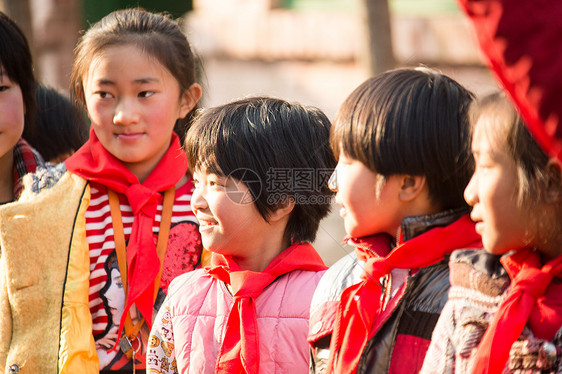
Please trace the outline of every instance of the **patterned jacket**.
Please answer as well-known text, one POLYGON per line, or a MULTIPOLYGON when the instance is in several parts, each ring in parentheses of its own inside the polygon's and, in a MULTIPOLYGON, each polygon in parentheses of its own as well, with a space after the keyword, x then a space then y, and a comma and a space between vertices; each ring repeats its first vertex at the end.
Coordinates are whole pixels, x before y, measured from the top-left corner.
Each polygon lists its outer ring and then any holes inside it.
MULTIPOLYGON (((450 261, 450 271, 451 287, 448 301, 434 331, 431 343, 421 373, 427 374, 462 373, 470 373, 477 348, 498 307, 505 298, 509 289, 510 279, 499 260, 500 256, 490 254, 483 250, 479 251, 462 250, 452 253, 450 261)), ((520 373, 533 374, 562 372, 561 356, 562 348, 562 329, 557 332, 553 342, 544 341, 534 337, 527 327, 512 347, 509 360, 503 373, 520 373)))
MULTIPOLYGON (((434 327, 447 300, 449 286, 448 256, 440 262, 414 272, 406 269, 396 269, 388 276, 382 279, 383 300, 390 298, 375 327, 376 333, 368 342, 359 363, 358 373, 416 373, 421 368, 431 337, 434 327)), ((325 373, 329 354, 329 342, 333 327, 337 305, 344 289, 361 281, 362 264, 353 253, 339 261, 328 270, 321 280, 314 295, 311 307, 311 321, 308 341, 311 345, 311 373, 325 373)), ((453 211, 446 211, 426 216, 408 217, 402 222, 401 229, 404 240, 408 240, 435 227, 448 225, 466 213, 465 209, 453 211)))

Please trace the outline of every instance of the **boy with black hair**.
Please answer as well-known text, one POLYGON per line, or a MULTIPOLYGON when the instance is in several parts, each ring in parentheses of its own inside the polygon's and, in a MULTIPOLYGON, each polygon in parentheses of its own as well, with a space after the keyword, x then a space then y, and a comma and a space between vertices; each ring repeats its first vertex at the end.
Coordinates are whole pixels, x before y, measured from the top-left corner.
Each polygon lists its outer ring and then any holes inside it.
POLYGON ((354 90, 341 106, 331 130, 331 146, 339 161, 329 185, 336 193, 336 203, 340 206, 348 243, 355 247, 355 254, 345 257, 329 269, 319 284, 312 302, 309 340, 312 350, 312 371, 346 373, 417 373, 421 367, 436 321, 446 301, 449 287, 447 257, 454 249, 482 246, 467 213, 469 209, 463 198, 463 191, 473 169, 473 161, 470 153, 468 109, 473 97, 471 93, 449 77, 427 68, 407 68, 388 71, 366 81, 354 90))

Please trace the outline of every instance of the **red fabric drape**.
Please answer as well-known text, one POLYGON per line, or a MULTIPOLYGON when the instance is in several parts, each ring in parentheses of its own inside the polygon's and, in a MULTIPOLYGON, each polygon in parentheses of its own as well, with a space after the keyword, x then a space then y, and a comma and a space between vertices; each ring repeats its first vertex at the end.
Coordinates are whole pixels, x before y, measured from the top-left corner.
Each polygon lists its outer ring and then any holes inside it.
POLYGON ((532 134, 549 155, 562 161, 562 104, 562 30, 562 2, 557 0, 458 0, 460 7, 468 16, 474 28, 481 48, 491 69, 519 109, 521 114, 532 134))

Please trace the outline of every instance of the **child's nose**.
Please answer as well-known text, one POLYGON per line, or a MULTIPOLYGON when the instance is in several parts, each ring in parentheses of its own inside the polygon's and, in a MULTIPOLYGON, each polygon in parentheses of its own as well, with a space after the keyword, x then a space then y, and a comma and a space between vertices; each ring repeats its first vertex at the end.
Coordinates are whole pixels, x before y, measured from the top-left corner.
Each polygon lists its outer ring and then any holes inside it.
POLYGON ((136 107, 132 100, 122 99, 117 104, 113 119, 114 124, 119 125, 127 125, 139 122, 139 115, 136 109, 136 107))
POLYGON ((191 202, 191 207, 194 212, 198 210, 202 210, 206 208, 207 208, 207 202, 202 193, 202 192, 201 188, 195 188, 192 193, 191 202))
POLYGON ((476 186, 476 174, 473 174, 473 175, 470 180, 464 191, 464 198, 467 203, 471 206, 475 205, 478 199, 477 191, 476 186))

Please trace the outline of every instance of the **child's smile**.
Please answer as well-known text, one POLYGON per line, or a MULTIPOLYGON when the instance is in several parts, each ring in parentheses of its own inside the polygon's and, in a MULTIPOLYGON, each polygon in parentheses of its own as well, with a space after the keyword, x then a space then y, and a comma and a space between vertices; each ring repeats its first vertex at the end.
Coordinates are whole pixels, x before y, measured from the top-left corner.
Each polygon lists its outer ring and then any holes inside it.
POLYGON ((204 218, 204 216, 200 214, 197 214, 197 218, 200 224, 199 228, 200 232, 210 230, 217 225, 217 222, 213 220, 207 219, 209 218, 204 218))

